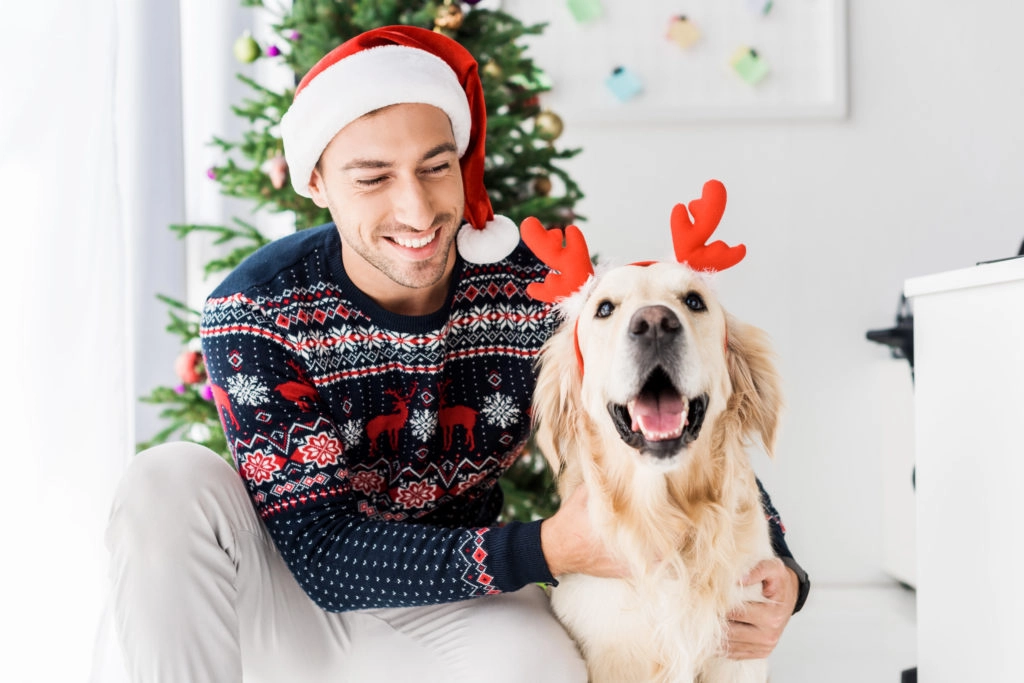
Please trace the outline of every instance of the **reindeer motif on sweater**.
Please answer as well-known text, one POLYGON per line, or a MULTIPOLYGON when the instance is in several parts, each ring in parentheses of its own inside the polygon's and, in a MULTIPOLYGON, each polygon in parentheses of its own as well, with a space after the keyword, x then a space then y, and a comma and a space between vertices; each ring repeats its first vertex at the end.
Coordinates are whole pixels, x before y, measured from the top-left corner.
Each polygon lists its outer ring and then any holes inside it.
POLYGON ((234 460, 256 508, 300 584, 326 610, 436 603, 440 594, 454 600, 551 580, 539 545, 539 523, 494 525, 503 502, 497 479, 515 459, 528 438, 535 357, 555 326, 548 307, 525 296, 526 285, 543 279, 548 270, 522 246, 500 263, 479 265, 458 261, 447 305, 430 316, 404 317, 383 310, 354 286, 343 269, 338 231, 332 224, 283 238, 255 253, 210 296, 204 309, 201 333, 210 380, 225 393, 224 427, 234 460))

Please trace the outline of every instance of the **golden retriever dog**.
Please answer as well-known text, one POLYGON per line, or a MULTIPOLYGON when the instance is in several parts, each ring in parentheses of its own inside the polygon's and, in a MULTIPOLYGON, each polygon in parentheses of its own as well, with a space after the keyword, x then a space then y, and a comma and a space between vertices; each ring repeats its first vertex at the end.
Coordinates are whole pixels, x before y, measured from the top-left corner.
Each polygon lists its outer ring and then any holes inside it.
POLYGON ((780 382, 765 333, 725 312, 712 289, 711 275, 675 262, 619 266, 590 279, 585 286, 560 304, 564 321, 542 351, 534 408, 538 444, 557 477, 558 490, 564 501, 580 485, 588 489, 588 511, 597 530, 631 570, 631 579, 608 579, 576 574, 564 576, 552 591, 552 608, 579 645, 594 683, 644 681, 719 683, 764 683, 768 677, 766 660, 733 661, 722 656, 727 613, 745 600, 761 599, 759 586, 743 587, 740 580, 759 561, 773 556, 769 530, 746 446, 759 440, 771 454, 781 407, 780 382))

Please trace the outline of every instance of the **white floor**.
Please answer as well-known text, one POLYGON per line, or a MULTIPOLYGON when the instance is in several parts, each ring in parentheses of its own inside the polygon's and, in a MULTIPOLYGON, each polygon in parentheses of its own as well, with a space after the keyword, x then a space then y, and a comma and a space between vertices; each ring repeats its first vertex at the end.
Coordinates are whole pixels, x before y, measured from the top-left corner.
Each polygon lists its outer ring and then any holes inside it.
MULTIPOLYGON (((916 625, 914 593, 895 584, 889 585, 855 586, 814 586, 805 608, 792 618, 771 660, 771 683, 900 683, 901 672, 916 665, 916 625)), ((116 654, 112 651, 97 663, 97 672, 111 671, 116 654)), ((91 680, 98 681, 114 681, 101 674, 91 680)), ((21 680, 44 680, 29 677, 21 680)))
POLYGON ((814 586, 803 610, 792 618, 771 660, 772 683, 900 683, 902 670, 916 666, 916 621, 914 592, 894 583, 889 585, 855 586, 814 586))

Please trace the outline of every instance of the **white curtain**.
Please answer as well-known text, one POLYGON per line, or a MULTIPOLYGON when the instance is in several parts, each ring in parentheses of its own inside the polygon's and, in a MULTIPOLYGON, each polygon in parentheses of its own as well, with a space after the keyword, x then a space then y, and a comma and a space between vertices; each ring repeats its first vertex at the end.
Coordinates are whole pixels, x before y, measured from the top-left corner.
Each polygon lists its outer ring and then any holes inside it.
POLYGON ((9 636, 0 640, 1 679, 15 681, 81 681, 90 670, 96 629, 105 594, 107 561, 101 538, 113 490, 134 449, 137 362, 173 364, 173 358, 146 357, 151 349, 139 348, 140 319, 152 318, 151 290, 184 292, 184 257, 172 251, 152 252, 169 222, 181 219, 180 111, 159 112, 178 107, 177 3, 130 0, 37 0, 2 3, 5 26, 5 64, 0 69, 0 210, 3 225, 2 312, 3 423, 6 433, 0 501, 4 618, 9 636))
POLYGON ((249 216, 245 203, 226 201, 204 170, 221 160, 208 145, 213 135, 239 140, 242 126, 229 108, 249 92, 234 77, 240 70, 275 88, 292 78, 268 59, 243 67, 232 58, 231 43, 245 30, 266 41, 271 17, 234 1, 209 3, 201 0, 0 0, 5 26, 5 64, 0 67, 0 293, 0 360, 2 422, 5 432, 0 489, 0 603, 9 635, 0 640, 0 679, 24 682, 85 681, 93 667, 94 652, 103 681, 109 643, 96 643, 107 590, 107 558, 102 536, 114 489, 139 440, 147 439, 162 425, 154 408, 139 404, 138 397, 158 385, 172 385, 179 341, 164 331, 168 311, 154 296, 160 292, 198 306, 214 284, 198 274, 213 254, 209 244, 195 239, 186 248, 167 227, 180 222, 223 223, 235 215, 254 222, 272 236, 291 229, 286 217, 249 216))

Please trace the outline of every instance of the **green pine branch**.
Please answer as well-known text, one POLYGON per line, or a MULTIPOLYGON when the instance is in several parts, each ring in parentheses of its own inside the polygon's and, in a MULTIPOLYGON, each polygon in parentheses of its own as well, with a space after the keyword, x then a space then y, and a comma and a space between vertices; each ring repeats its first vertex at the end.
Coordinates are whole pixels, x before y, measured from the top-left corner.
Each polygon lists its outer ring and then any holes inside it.
MULTIPOLYGON (((541 96, 549 87, 542 69, 532 61, 522 38, 544 32, 545 24, 527 25, 503 11, 463 7, 462 27, 450 34, 478 59, 488 110, 487 155, 484 176, 494 210, 518 223, 531 214, 550 227, 582 220, 573 210, 584 194, 560 164, 578 154, 580 149, 562 149, 535 127, 535 118, 541 110, 541 96), (546 180, 554 180, 558 193, 545 194, 537 189, 546 180)), ((221 158, 211 171, 221 194, 250 202, 253 212, 291 213, 299 230, 331 221, 329 212, 295 193, 289 181, 275 188, 265 166, 283 152, 278 123, 294 97, 294 86, 277 91, 239 74, 249 93, 231 111, 247 126, 236 141, 213 135, 210 144, 221 158)), ((292 0, 239 0, 244 7, 261 8, 271 13, 274 42, 282 52, 277 58, 295 74, 295 85, 326 52, 364 31, 384 25, 405 24, 431 29, 442 0, 292 0)), ((219 417, 202 379, 192 384, 157 388, 139 400, 162 407, 160 415, 167 423, 150 441, 137 445, 141 449, 176 438, 201 442, 231 461, 219 417)), ((531 441, 523 455, 500 480, 507 499, 503 519, 536 519, 553 513, 558 503, 551 475, 531 441)), ((228 225, 178 224, 170 227, 181 238, 200 233, 227 251, 203 266, 207 275, 231 271, 255 250, 270 242, 256 225, 235 217, 228 225)), ((166 296, 158 297, 168 308, 168 332, 180 338, 184 349, 197 348, 200 312, 166 296)))

